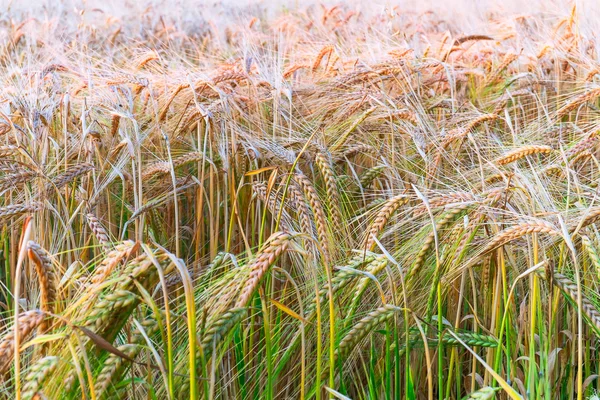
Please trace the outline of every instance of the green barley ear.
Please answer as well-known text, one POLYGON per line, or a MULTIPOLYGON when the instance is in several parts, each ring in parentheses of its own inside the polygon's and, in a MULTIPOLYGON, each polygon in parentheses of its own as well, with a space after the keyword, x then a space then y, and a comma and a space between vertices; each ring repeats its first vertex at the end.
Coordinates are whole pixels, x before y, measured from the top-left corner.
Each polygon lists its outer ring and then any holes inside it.
POLYGON ((93 328, 95 332, 103 336, 102 332, 111 328, 111 326, 123 311, 127 309, 138 301, 138 297, 134 293, 124 290, 118 290, 120 289, 102 295, 87 314, 82 317, 86 326, 93 328))
MULTIPOLYGON (((96 378, 94 385, 94 391, 99 398, 103 398, 114 379, 119 377, 125 369, 131 363, 118 355, 110 354, 104 363, 100 372, 96 378)), ((144 348, 145 343, 143 334, 137 329, 132 334, 131 342, 117 347, 118 350, 122 352, 130 358, 135 359, 144 348)), ((140 324, 145 330, 148 337, 152 337, 158 330, 158 323, 152 319, 147 319, 140 324)))
POLYGON ((586 251, 592 264, 594 267, 597 276, 600 277, 600 255, 599 255, 595 245, 592 241, 588 236, 582 235, 581 239, 583 247, 586 251))
MULTIPOLYGON (((120 377, 118 376, 129 362, 121 357, 116 355, 111 354, 104 363, 103 367, 98 375, 94 384, 94 390, 98 398, 104 398, 104 396, 114 379, 120 377)), ((117 347, 117 349, 132 359, 141 351, 142 346, 135 344, 126 344, 117 347)))
POLYGON ((389 304, 372 311, 355 325, 351 329, 344 337, 339 344, 336 353, 338 357, 344 357, 369 333, 373 331, 377 326, 392 319, 395 314, 401 311, 402 308, 389 304))
MULTIPOLYGON (((459 346, 459 341, 455 338, 457 337, 467 345, 472 347, 497 348, 499 344, 497 339, 492 336, 472 332, 462 331, 455 331, 454 333, 456 337, 446 332, 442 335, 442 344, 449 346, 459 346)), ((423 345, 422 337, 417 328, 409 328, 409 343, 411 344, 411 348, 421 346, 423 345)), ((427 338, 427 344, 431 347, 438 345, 439 341, 439 335, 435 338, 427 338)), ((394 350, 396 347, 396 343, 392 343, 389 350, 394 350)), ((405 345, 401 342, 400 348, 403 352, 405 349, 405 345)))
MULTIPOLYGON (((353 318, 360 304, 363 295, 368 288, 369 284, 374 283, 372 279, 368 277, 362 277, 356 285, 354 292, 352 296, 349 310, 347 315, 349 319, 353 318)), ((367 272, 375 276, 385 269, 388 265, 388 261, 389 261, 385 255, 381 255, 374 258, 368 263, 367 268, 367 272)))
MULTIPOLYGON (((459 332, 454 332, 456 336, 466 344, 470 346, 474 346, 490 348, 494 348, 498 347, 498 340, 492 336, 487 335, 474 332, 458 331, 459 332)), ((453 336, 447 333, 442 335, 442 343, 450 345, 458 345, 459 343, 457 339, 453 336)))
POLYGON ((362 174, 360 178, 360 183, 361 187, 366 188, 370 187, 373 182, 377 179, 382 176, 385 170, 385 166, 376 166, 369 169, 362 174))
MULTIPOLYGON (((578 291, 577 284, 565 276, 555 271, 553 277, 552 281, 572 303, 577 309, 578 295, 578 291)), ((598 334, 600 334, 600 313, 587 297, 585 297, 582 292, 581 297, 582 309, 584 316, 586 316, 591 326, 596 332, 598 334)))
POLYGON ((231 330, 237 323, 241 321, 246 314, 247 309, 243 307, 237 307, 227 311, 217 318, 214 322, 210 323, 205 333, 201 343, 201 347, 203 350, 205 359, 208 359, 212 355, 213 347, 217 347, 221 341, 231 330))
POLYGON ((33 364, 25 378, 25 382, 21 396, 22 400, 33 400, 41 389, 43 384, 56 369, 57 368, 59 359, 55 356, 48 356, 39 360, 34 364, 33 364))
MULTIPOLYGON (((332 278, 331 285, 332 293, 334 294, 350 283, 353 278, 359 278, 361 275, 353 270, 358 270, 365 265, 369 266, 377 259, 371 255, 358 254, 351 258, 348 263, 337 272, 332 278)), ((318 299, 321 304, 325 303, 329 294, 329 285, 325 284, 318 292, 318 299)), ((315 297, 307 307, 305 311, 305 315, 310 315, 316 310, 316 299, 315 297)), ((362 278, 360 282, 364 279, 369 279, 367 278, 362 278)), ((347 314, 351 316, 352 312, 347 314)))
POLYGON ((480 389, 474 392, 473 392, 463 399, 464 400, 490 400, 495 398, 496 397, 496 393, 502 389, 498 388, 495 388, 487 386, 480 389))

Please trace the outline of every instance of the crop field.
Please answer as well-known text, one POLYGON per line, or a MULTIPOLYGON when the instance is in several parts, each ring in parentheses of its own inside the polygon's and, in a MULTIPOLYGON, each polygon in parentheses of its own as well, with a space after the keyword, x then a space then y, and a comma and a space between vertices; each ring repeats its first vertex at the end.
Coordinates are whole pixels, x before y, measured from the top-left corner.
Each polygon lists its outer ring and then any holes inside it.
POLYGON ((400 5, 370 6, 365 2, 296 4, 211 4, 182 9, 179 0, 109 8, 98 1, 67 0, 29 7, 8 2, 0 11, 0 399, 354 399, 594 399, 600 386, 600 41, 581 19, 598 11, 599 5, 563 4, 555 9, 516 13, 461 10, 472 22, 463 24, 431 3, 427 11, 400 5))

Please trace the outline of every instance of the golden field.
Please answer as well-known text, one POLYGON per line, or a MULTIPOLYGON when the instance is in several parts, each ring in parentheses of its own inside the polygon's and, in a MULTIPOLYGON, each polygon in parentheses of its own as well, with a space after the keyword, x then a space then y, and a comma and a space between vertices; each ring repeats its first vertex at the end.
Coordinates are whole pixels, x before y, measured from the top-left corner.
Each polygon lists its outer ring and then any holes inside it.
POLYGON ((600 386, 599 342, 600 328, 600 206, 598 196, 600 172, 600 67, 591 4, 570 4, 555 8, 506 13, 428 4, 420 8, 346 3, 321 5, 216 4, 186 8, 174 1, 162 6, 149 3, 128 13, 117 8, 83 2, 31 8, 10 4, 0 19, 0 307, 0 398, 19 399, 576 399, 591 398, 600 386))

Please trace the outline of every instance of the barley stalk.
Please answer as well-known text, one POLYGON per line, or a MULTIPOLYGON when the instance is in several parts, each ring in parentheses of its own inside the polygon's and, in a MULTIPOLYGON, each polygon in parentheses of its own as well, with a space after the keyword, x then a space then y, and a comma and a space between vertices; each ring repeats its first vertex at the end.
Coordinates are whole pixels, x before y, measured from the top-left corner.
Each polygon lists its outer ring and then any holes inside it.
POLYGON ((572 158, 585 151, 588 150, 597 145, 599 139, 597 134, 594 134, 578 142, 573 146, 568 149, 565 153, 566 158, 572 158))
POLYGON ((303 194, 292 181, 288 187, 287 193, 290 199, 296 207, 301 227, 303 232, 313 236, 313 226, 311 214, 309 207, 305 200, 303 194))

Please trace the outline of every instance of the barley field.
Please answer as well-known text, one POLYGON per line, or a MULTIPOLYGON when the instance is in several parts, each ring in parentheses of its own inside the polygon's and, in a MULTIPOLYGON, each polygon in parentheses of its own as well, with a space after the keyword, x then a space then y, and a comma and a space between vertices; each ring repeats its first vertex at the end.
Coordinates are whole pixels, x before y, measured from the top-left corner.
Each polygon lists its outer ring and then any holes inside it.
POLYGON ((600 387, 600 67, 596 4, 555 2, 471 7, 466 0, 400 5, 352 1, 339 3, 165 2, 64 1, 4 2, 0 15, 0 399, 456 399, 590 399, 600 387))

